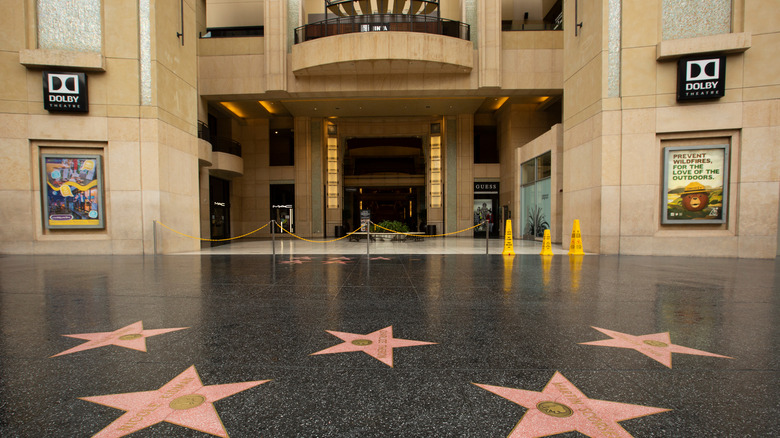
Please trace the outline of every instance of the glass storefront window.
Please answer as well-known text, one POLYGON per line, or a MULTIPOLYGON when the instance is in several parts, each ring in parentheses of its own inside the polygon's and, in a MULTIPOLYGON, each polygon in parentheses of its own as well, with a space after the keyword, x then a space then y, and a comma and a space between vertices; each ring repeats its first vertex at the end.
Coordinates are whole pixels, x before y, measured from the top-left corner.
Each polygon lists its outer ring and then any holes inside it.
POLYGON ((534 182, 536 179, 535 158, 534 160, 530 160, 526 162, 521 165, 521 184, 525 185, 526 184, 534 182))
POLYGON ((551 206, 551 151, 521 164, 522 198, 521 202, 523 215, 523 237, 531 239, 543 238, 544 230, 550 228, 551 206))

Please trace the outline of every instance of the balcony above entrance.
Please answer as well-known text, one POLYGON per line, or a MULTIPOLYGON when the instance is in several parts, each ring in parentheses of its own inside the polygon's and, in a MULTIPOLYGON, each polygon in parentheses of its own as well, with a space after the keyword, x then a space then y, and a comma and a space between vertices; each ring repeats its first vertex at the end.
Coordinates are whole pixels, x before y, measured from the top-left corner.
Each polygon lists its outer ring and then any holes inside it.
POLYGON ((438 0, 423 1, 397 0, 325 0, 325 20, 305 25, 296 29, 295 44, 292 49, 292 70, 296 76, 375 74, 469 74, 473 67, 473 46, 469 39, 469 25, 459 22, 440 18, 438 0))

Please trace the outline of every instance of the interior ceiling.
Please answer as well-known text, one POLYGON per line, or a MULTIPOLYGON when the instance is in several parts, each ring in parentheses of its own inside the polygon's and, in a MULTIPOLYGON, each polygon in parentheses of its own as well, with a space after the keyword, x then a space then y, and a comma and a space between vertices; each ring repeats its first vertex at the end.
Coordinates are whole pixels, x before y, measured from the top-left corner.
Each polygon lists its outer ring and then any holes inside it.
POLYGON ((520 96, 508 97, 504 96, 479 97, 422 98, 353 98, 331 99, 295 99, 264 101, 251 100, 223 101, 213 105, 223 111, 226 109, 238 117, 245 119, 293 116, 298 117, 371 117, 438 116, 464 114, 491 113, 506 104, 543 104, 552 98, 548 96, 520 96))

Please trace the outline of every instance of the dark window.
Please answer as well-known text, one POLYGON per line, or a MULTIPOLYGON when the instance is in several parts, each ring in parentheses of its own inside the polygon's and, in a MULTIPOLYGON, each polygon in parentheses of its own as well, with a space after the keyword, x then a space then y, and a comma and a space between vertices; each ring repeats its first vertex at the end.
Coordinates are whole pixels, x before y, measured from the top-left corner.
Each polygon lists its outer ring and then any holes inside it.
POLYGON ((208 114, 207 123, 209 127, 209 136, 210 138, 208 140, 213 143, 218 134, 218 125, 216 116, 212 115, 213 114, 208 114))
POLYGON ((269 162, 270 166, 294 166, 294 133, 292 129, 271 129, 270 133, 269 158, 269 162))
POLYGON ((491 163, 499 163, 498 143, 497 132, 497 127, 493 126, 474 126, 474 163, 480 164, 491 163))

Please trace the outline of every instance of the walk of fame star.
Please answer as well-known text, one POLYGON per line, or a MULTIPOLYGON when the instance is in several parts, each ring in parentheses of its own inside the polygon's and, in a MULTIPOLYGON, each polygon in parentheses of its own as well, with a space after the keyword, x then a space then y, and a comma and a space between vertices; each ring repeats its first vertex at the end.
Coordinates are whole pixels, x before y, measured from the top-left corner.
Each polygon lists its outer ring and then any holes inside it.
POLYGON ((78 334, 69 334, 64 336, 89 341, 52 356, 53 357, 64 355, 86 350, 112 345, 146 352, 146 338, 157 335, 185 329, 189 327, 148 330, 143 329, 142 320, 129 325, 112 332, 102 332, 78 334))
POLYGON ((314 355, 351 352, 361 351, 390 366, 393 367, 393 348, 437 344, 433 342, 418 341, 393 338, 392 325, 366 335, 325 330, 329 333, 345 341, 345 342, 311 354, 314 355))
POLYGON ((541 392, 479 384, 475 385, 511 401, 528 409, 507 438, 532 437, 540 437, 576 431, 594 438, 601 437, 631 437, 631 435, 616 422, 668 411, 667 409, 592 399, 587 397, 560 373, 556 372, 541 392))
POLYGON ((720 355, 673 344, 671 343, 669 332, 635 336, 619 332, 595 327, 591 327, 611 337, 612 339, 580 343, 583 345, 592 345, 633 349, 661 363, 667 367, 672 369, 672 353, 678 353, 732 359, 731 357, 720 355))
POLYGON ((164 421, 173 424, 221 437, 229 437, 213 404, 214 402, 269 381, 267 380, 204 386, 194 366, 192 366, 157 390, 140 392, 84 397, 79 399, 126 411, 127 412, 96 434, 94 438, 112 438, 121 437, 164 421))

